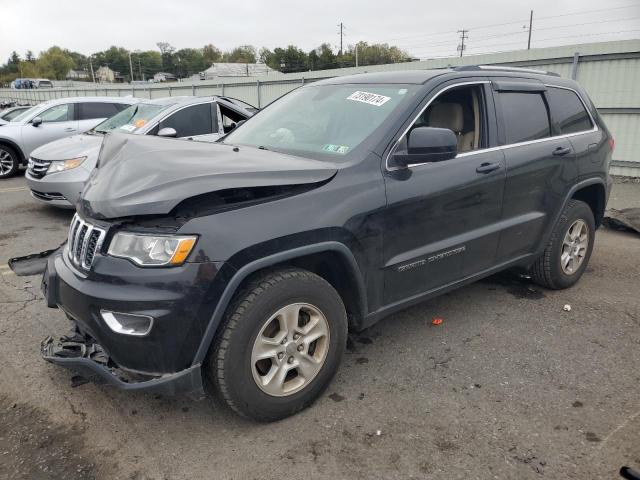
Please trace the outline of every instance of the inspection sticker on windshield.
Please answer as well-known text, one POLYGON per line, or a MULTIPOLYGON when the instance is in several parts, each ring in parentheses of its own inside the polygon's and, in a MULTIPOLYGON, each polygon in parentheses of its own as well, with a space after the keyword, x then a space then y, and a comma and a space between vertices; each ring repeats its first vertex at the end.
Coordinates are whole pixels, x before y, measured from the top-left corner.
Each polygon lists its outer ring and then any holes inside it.
POLYGON ((322 150, 326 151, 326 152, 342 154, 343 155, 347 153, 350 147, 341 145, 326 144, 322 146, 322 150))
POLYGON ((134 125, 126 124, 128 125, 124 125, 118 128, 122 129, 120 130, 124 130, 130 132, 134 131, 137 127, 134 125))
POLYGON ((381 106, 385 103, 391 99, 391 97, 389 97, 377 94, 359 91, 356 91, 346 98, 349 100, 365 103, 376 106, 381 106))

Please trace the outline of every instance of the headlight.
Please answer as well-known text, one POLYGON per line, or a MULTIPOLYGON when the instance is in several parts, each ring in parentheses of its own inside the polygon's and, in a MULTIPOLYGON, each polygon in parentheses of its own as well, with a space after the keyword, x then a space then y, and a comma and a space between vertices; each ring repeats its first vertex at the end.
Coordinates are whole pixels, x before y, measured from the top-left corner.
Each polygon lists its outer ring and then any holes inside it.
POLYGON ((108 252, 111 256, 129 259, 141 266, 165 266, 169 265, 173 266, 183 264, 196 243, 197 236, 161 236, 141 234, 137 234, 125 232, 118 232, 112 239, 108 252))
POLYGON ((53 173, 67 170, 75 168, 82 164, 86 160, 87 156, 82 156, 84 157, 79 157, 67 160, 57 161, 52 161, 46 173, 53 173))

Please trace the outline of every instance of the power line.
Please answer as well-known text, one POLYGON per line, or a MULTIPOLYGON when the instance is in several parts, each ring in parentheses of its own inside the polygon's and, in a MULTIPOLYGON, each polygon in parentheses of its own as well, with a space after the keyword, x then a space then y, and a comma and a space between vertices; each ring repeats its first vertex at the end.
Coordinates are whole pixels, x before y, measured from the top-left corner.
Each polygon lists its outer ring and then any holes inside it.
MULTIPOLYGON (((566 13, 541 17, 536 17, 537 21, 568 16, 582 15, 584 14, 615 10, 625 9, 638 6, 638 3, 637 3, 614 7, 611 7, 589 10, 568 12, 566 13)), ((380 42, 388 42, 394 40, 399 40, 413 38, 419 38, 453 34, 453 30, 448 30, 446 31, 433 32, 425 34, 416 34, 384 39, 380 42)), ((521 24, 529 19, 522 19, 520 20, 507 22, 503 23, 478 25, 467 29, 472 32, 476 30, 517 24, 521 24)))
MULTIPOLYGON (((640 15, 639 17, 631 17, 627 18, 602 20, 591 22, 587 22, 576 24, 567 24, 550 27, 544 27, 536 28, 536 32, 540 31, 553 30, 583 26, 630 21, 640 19, 640 15)), ((517 35, 522 35, 528 33, 527 30, 520 30, 518 31, 502 33, 477 37, 472 35, 466 38, 476 43, 490 39, 501 38, 517 35)), ((401 43, 395 45, 403 48, 422 47, 430 47, 451 44, 451 39, 446 41, 440 41, 433 43, 419 43, 405 44, 401 43)))

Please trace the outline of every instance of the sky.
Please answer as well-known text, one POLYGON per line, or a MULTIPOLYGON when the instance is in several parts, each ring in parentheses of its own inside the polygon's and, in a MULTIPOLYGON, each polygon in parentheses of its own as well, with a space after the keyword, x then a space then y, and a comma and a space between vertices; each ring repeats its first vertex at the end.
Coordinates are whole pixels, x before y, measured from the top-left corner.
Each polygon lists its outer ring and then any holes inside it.
POLYGON ((454 1, 412 0, 377 1, 367 0, 326 0, 311 2, 300 0, 236 0, 221 2, 206 0, 104 0, 97 2, 82 0, 0 0, 0 63, 4 63, 14 49, 23 57, 27 49, 37 53, 55 45, 88 54, 116 45, 132 50, 157 49, 156 42, 165 41, 177 48, 198 47, 211 43, 223 50, 246 44, 271 48, 292 44, 308 51, 327 41, 338 50, 340 42, 338 23, 345 24, 344 46, 360 41, 389 43, 401 47, 416 58, 433 58, 455 55, 461 29, 469 29, 466 54, 513 50, 527 47, 529 13, 533 8, 532 48, 634 38, 640 38, 640 0, 531 0, 527 3, 510 0, 458 0, 454 1))

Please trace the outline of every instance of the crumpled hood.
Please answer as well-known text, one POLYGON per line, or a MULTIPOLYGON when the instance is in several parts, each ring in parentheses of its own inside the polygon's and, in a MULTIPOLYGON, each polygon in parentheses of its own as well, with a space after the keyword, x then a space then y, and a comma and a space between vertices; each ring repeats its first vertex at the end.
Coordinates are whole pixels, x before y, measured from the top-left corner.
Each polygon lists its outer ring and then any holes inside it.
POLYGON ((80 202, 80 211, 93 218, 104 219, 143 215, 167 214, 183 200, 199 195, 234 188, 308 184, 328 180, 336 173, 338 166, 334 163, 314 160, 248 147, 238 147, 222 144, 211 144, 167 138, 111 133, 105 136, 96 169, 84 189, 80 202))
POLYGON ((50 161, 61 160, 66 160, 83 156, 89 157, 98 155, 103 138, 102 135, 79 134, 69 137, 60 139, 46 144, 32 151, 31 156, 38 159, 50 161))

